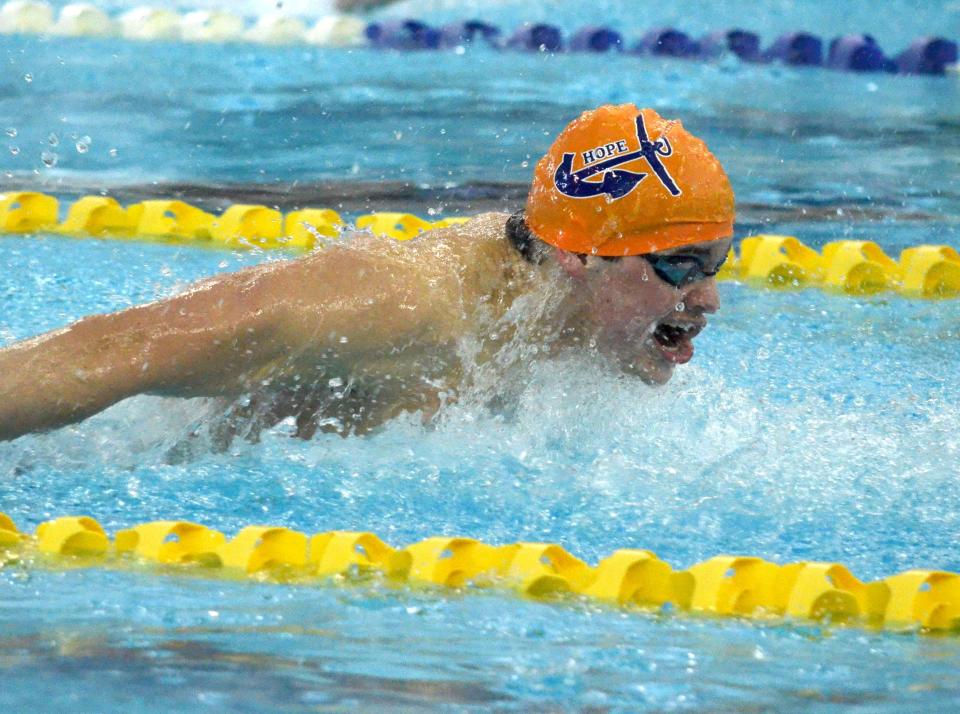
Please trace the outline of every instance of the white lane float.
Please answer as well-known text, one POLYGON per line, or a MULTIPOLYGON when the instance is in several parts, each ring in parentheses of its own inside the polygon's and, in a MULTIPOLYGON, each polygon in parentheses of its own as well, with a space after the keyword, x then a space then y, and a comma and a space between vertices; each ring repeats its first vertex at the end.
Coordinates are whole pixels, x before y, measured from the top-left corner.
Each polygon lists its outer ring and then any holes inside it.
POLYGON ((0 34, 17 34, 22 33, 41 34, 49 32, 52 28, 54 23, 54 17, 52 8, 48 3, 37 0, 11 0, 0 7, 0 34))
POLYGON ((181 39, 181 19, 179 15, 169 10, 145 6, 140 6, 121 15, 119 20, 122 36, 129 39, 149 41, 158 40, 176 40, 181 39))
POLYGON ((303 21, 295 17, 279 13, 268 13, 259 17, 254 25, 245 34, 245 38, 256 43, 274 45, 301 44, 306 42, 307 28, 303 21))
POLYGON ((348 15, 329 15, 320 18, 310 30, 307 35, 307 41, 311 44, 327 47, 351 47, 365 44, 365 36, 366 22, 357 17, 348 15))
POLYGON ((213 11, 194 11, 183 16, 181 24, 181 31, 182 39, 193 42, 227 42, 242 39, 244 34, 245 22, 242 18, 225 12, 213 11))
POLYGON ((71 3, 61 9, 57 22, 52 29, 53 33, 62 36, 87 37, 108 37, 118 35, 118 27, 116 22, 100 9, 90 3, 71 3))

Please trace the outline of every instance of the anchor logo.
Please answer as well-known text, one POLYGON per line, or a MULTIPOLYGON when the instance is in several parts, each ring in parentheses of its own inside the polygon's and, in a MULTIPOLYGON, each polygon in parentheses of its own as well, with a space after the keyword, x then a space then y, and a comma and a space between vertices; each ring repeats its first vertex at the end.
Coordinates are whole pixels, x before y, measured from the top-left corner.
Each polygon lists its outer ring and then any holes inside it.
MULTIPOLYGON (((673 150, 667 137, 663 135, 653 142, 649 141, 642 114, 636 117, 636 131, 640 146, 640 150, 616 156, 576 171, 572 170, 575 153, 564 153, 562 161, 555 173, 554 179, 557 189, 565 195, 574 198, 587 198, 606 194, 614 201, 628 195, 649 174, 614 168, 639 159, 645 159, 660 182, 674 196, 679 196, 682 192, 660 159, 671 155, 673 150), (598 181, 587 179, 602 173, 602 179, 598 181)), ((621 141, 584 153, 584 160, 588 163, 595 154, 610 154, 613 149, 626 148, 625 142, 621 141)))

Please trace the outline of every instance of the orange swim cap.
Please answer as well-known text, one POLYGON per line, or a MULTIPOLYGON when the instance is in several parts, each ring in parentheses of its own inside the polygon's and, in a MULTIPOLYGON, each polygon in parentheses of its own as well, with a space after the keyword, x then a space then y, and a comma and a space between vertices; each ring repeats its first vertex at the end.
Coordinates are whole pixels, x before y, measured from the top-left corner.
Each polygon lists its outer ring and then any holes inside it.
POLYGON ((734 196, 727 175, 704 143, 685 130, 679 121, 666 121, 653 110, 629 105, 605 106, 582 114, 562 131, 544 157, 538 162, 526 208, 526 222, 534 234, 543 241, 566 251, 607 256, 637 255, 727 237, 733 234, 734 196))

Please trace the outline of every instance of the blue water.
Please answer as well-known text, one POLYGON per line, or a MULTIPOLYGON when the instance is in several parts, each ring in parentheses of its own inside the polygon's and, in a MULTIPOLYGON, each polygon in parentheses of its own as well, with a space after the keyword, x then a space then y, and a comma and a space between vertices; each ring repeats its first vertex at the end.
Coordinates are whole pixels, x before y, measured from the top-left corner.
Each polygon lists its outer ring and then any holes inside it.
MULTIPOLYGON (((85 512, 111 530, 158 518, 193 519, 229 533, 252 522, 285 525, 311 533, 336 528, 372 530, 396 546, 437 534, 462 534, 494 542, 552 540, 591 562, 620 547, 648 547, 679 568, 725 551, 783 561, 812 558, 845 562, 862 579, 915 567, 960 570, 956 536, 960 525, 958 340, 960 301, 924 302, 885 296, 855 300, 811 290, 779 294, 723 283, 724 307, 698 341, 697 356, 665 389, 652 390, 578 354, 528 370, 516 387, 515 410, 504 416, 468 402, 447 408, 435 428, 402 417, 369 437, 290 439, 279 426, 258 444, 237 442, 220 454, 187 436, 211 418, 211 405, 143 397, 127 401, 81 425, 0 445, 0 508, 27 530, 56 515, 85 512)), ((505 55, 391 55, 283 49, 0 38, 6 71, 0 78, 0 119, 3 181, 67 195, 78 186, 110 189, 138 182, 255 183, 411 181, 438 187, 482 181, 522 184, 552 135, 581 108, 604 101, 636 101, 678 116, 717 150, 732 176, 739 202, 738 236, 761 229, 794 233, 813 246, 838 237, 875 238, 890 252, 926 241, 960 245, 957 164, 960 152, 956 81, 643 60, 505 55), (133 64, 151 81, 130 81, 133 64)), ((378 587, 296 587, 90 570, 5 569, 0 570, 0 701, 7 710, 377 709, 512 710, 823 710, 847 703, 862 711, 945 710, 957 705, 960 643, 955 639, 631 613, 580 603, 540 604, 496 594, 433 594, 378 587)), ((172 246, 40 236, 0 239, 0 346, 98 312, 172 294, 196 278, 277 256, 223 253, 172 246)))

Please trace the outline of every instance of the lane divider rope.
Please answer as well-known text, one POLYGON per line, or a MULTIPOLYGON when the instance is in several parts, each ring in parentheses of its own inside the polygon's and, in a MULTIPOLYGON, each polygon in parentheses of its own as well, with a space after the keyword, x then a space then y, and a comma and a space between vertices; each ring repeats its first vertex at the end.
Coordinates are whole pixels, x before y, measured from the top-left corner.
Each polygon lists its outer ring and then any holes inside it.
POLYGON ((448 588, 493 588, 534 598, 577 597, 623 607, 650 610, 676 610, 706 615, 739 617, 771 622, 813 620, 879 629, 955 632, 960 628, 960 575, 944 571, 911 570, 872 582, 861 582, 842 563, 802 562, 779 565, 756 557, 721 555, 696 564, 685 570, 675 570, 649 550, 621 548, 592 567, 557 544, 521 542, 495 546, 470 538, 434 537, 397 549, 370 532, 329 531, 310 536, 284 527, 246 526, 230 540, 221 532, 187 521, 157 521, 118 531, 113 541, 96 519, 85 516, 60 517, 40 524, 32 536, 19 531, 11 518, 0 512, 0 568, 37 565, 51 567, 90 566, 104 567, 163 566, 161 572, 314 585, 330 577, 340 582, 373 576, 394 584, 448 588))
MULTIPOLYGON (((35 192, 0 193, 0 234, 56 233, 80 238, 143 239, 235 249, 286 249, 302 251, 317 249, 349 228, 345 220, 332 209, 307 208, 286 213, 262 205, 234 204, 217 216, 179 200, 149 200, 124 207, 110 196, 85 196, 71 203, 62 222, 57 198, 35 192)), ((749 285, 776 288, 818 287, 843 294, 866 295, 890 291, 912 298, 950 298, 960 296, 960 253, 948 245, 921 245, 904 249, 896 261, 887 255, 877 243, 866 240, 830 241, 819 253, 792 236, 756 235, 741 240, 738 251, 732 249, 718 279, 739 280, 749 285)), ((430 221, 409 213, 383 212, 359 216, 354 223, 355 228, 400 240, 408 240, 428 231, 469 221, 466 216, 430 221)))
POLYGON ((823 66, 843 71, 941 75, 957 69, 957 42, 937 36, 920 37, 895 57, 888 57, 870 34, 847 34, 832 39, 825 50, 822 38, 807 32, 788 32, 778 37, 766 50, 761 51, 759 36, 737 27, 710 33, 698 40, 673 27, 652 28, 630 47, 621 32, 605 26, 585 26, 565 37, 558 27, 543 23, 524 23, 507 37, 497 26, 475 19, 435 27, 411 18, 368 23, 352 15, 330 15, 319 18, 311 27, 295 15, 277 11, 258 16, 249 26, 245 18, 222 11, 192 11, 181 16, 172 10, 146 6, 135 7, 114 18, 90 3, 70 3, 63 7, 55 21, 53 7, 43 0, 10 0, 0 7, 0 34, 50 34, 60 36, 122 37, 142 41, 232 42, 243 41, 271 45, 368 46, 398 50, 462 49, 471 44, 482 44, 498 49, 543 52, 615 52, 694 59, 713 60, 726 55, 751 63, 775 61, 797 66, 823 66))

